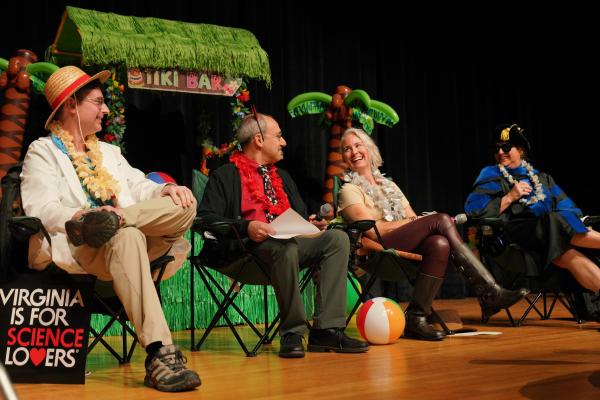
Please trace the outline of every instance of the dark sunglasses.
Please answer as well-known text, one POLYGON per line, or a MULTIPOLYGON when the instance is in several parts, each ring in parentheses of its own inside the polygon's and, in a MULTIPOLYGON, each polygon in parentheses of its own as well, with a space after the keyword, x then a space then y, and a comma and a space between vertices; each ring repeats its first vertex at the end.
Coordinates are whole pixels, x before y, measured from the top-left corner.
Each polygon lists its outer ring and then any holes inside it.
POLYGON ((501 148, 504 153, 509 153, 510 151, 514 146, 515 145, 509 142, 505 142, 503 143, 496 143, 494 146, 495 152, 497 153, 501 148))

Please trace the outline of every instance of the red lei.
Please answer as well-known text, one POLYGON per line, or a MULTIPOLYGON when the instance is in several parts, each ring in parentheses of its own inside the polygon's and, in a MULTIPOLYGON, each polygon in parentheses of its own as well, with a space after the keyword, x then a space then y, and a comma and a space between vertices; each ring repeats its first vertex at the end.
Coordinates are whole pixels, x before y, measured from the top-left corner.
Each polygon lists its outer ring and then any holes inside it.
POLYGON ((281 177, 276 173, 277 167, 273 164, 269 169, 269 174, 273 188, 276 194, 277 204, 273 204, 265 193, 263 179, 257 170, 258 164, 245 156, 241 152, 236 152, 229 156, 230 162, 234 163, 240 173, 248 183, 249 190, 251 194, 252 199, 261 204, 264 210, 272 215, 279 216, 286 210, 291 207, 287 195, 284 190, 281 177))

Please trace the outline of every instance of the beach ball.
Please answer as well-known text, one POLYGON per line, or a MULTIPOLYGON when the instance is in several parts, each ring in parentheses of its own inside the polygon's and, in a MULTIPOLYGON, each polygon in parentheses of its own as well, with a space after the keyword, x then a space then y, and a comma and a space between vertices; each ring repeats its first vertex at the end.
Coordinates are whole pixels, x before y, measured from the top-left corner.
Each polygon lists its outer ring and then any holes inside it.
POLYGON ((375 344, 386 344, 396 341, 402 334, 405 327, 405 321, 404 312, 398 304, 389 298, 381 297, 376 297, 365 302, 361 307, 358 312, 356 321, 357 327, 362 337, 370 343, 375 344))
POLYGON ((176 183, 176 181, 169 175, 163 172, 151 172, 146 175, 146 178, 160 184, 167 183, 176 183))
POLYGON ((346 314, 349 315, 359 298, 359 294, 362 290, 361 286, 359 282, 355 277, 347 279, 347 289, 346 296, 347 294, 346 310, 346 314), (352 283, 353 282, 357 289, 358 287, 358 293, 352 283), (350 279, 353 281, 351 283, 350 279))

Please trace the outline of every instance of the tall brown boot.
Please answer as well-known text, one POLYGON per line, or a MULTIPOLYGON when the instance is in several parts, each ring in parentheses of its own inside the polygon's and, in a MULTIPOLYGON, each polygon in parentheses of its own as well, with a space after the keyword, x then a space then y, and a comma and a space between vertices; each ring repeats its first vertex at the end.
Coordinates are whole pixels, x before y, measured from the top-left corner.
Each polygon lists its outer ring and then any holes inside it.
POLYGON ((404 333, 404 337, 413 339, 435 341, 442 340, 445 336, 445 332, 433 329, 427 322, 427 316, 430 314, 432 302, 436 295, 442 283, 442 279, 431 276, 421 273, 419 273, 415 282, 412 299, 406 311, 406 323, 404 333))
POLYGON ((482 320, 484 323, 488 321, 490 317, 498 312, 503 308, 507 308, 515 304, 529 293, 528 289, 507 290, 498 285, 492 275, 485 266, 472 252, 466 244, 462 243, 452 250, 452 257, 456 265, 458 270, 473 287, 479 299, 482 315, 482 320))

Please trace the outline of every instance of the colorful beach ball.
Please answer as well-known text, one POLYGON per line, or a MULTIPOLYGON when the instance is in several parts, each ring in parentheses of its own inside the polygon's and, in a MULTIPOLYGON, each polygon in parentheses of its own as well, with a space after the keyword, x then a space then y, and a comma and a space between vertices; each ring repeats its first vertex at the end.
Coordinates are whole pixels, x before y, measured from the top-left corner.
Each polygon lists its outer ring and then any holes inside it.
POLYGON ((167 183, 176 183, 176 181, 169 175, 163 172, 151 172, 146 175, 146 178, 160 184, 167 183))
POLYGON ((402 334, 405 327, 405 319, 403 310, 397 303, 390 299, 382 297, 376 297, 365 302, 361 307, 358 312, 356 320, 357 327, 362 337, 370 343, 375 344, 386 344, 396 341, 402 334))

